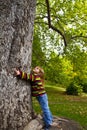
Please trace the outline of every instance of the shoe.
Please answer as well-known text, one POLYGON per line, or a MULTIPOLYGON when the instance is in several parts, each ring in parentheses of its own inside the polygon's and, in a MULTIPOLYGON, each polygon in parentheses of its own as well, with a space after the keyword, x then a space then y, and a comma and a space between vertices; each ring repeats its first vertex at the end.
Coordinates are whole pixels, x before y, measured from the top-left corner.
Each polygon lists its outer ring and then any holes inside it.
POLYGON ((44 127, 44 130, 49 130, 51 126, 50 124, 47 128, 47 126, 44 127))
POLYGON ((47 128, 43 129, 46 130, 50 130, 47 128))
POLYGON ((45 127, 45 129, 43 130, 48 130, 50 129, 45 127))
POLYGON ((60 129, 61 127, 59 123, 53 122, 52 121, 51 127, 56 127, 60 129))

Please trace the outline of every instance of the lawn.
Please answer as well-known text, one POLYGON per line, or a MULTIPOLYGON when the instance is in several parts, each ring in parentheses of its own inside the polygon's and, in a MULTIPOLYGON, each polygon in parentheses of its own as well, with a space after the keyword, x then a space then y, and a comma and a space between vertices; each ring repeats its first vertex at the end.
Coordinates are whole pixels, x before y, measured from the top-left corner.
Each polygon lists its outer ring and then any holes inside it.
MULTIPOLYGON (((46 85, 46 90, 48 95, 49 103, 50 108, 52 112, 52 114, 60 117, 64 117, 67 118, 72 119, 80 123, 80 125, 81 125, 87 130, 87 95, 85 94, 83 94, 79 96, 74 96, 66 95, 65 93, 65 89, 59 86, 51 85, 47 85, 46 83, 45 87, 46 85)), ((33 99, 33 104, 34 110, 38 113, 42 112, 41 111, 40 107, 37 101, 38 100, 33 99)))

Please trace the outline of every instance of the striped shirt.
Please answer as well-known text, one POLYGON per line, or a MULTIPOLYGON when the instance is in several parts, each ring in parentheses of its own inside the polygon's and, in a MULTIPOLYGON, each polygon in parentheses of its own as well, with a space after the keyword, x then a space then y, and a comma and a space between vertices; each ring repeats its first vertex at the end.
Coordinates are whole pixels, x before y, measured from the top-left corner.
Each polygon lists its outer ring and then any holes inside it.
POLYGON ((43 85, 42 80, 38 74, 28 74, 24 72, 20 71, 20 75, 19 75, 21 79, 29 80, 31 82, 32 90, 32 96, 35 96, 33 97, 41 95, 45 93, 46 93, 45 89, 43 85))

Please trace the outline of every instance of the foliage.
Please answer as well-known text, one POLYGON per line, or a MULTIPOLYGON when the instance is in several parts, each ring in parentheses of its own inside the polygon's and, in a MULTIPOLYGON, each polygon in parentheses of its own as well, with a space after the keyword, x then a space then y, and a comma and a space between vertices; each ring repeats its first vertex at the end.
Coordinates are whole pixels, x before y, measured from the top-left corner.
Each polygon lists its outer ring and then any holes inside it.
POLYGON ((77 84, 77 86, 84 84, 87 80, 87 19, 87 2, 83 0, 79 1, 80 0, 74 1, 76 0, 65 0, 67 1, 57 0, 55 1, 49 0, 50 7, 51 23, 54 26, 62 32, 65 37, 67 41, 67 47, 65 48, 63 39, 60 34, 59 34, 55 31, 51 29, 49 29, 48 22, 47 8, 44 0, 40 1, 41 0, 37 0, 37 6, 35 22, 34 27, 34 38, 33 47, 32 66, 39 65, 43 67, 45 71, 45 75, 46 79, 57 84, 58 83, 62 84, 65 87, 69 86, 70 83, 74 80, 77 84), (81 7, 85 6, 84 7, 84 8, 81 7))
POLYGON ((36 35, 34 35, 33 47, 33 51, 32 62, 32 67, 34 67, 38 65, 41 66, 43 66, 43 63, 44 65, 46 60, 45 59, 46 57, 43 51, 42 52, 41 42, 39 37, 36 33, 36 35))
POLYGON ((78 95, 82 93, 82 89, 80 85, 79 85, 75 82, 71 82, 70 84, 66 89, 66 93, 69 95, 78 95))
POLYGON ((83 86, 83 92, 87 93, 87 83, 85 83, 81 86, 83 86))
MULTIPOLYGON (((87 46, 86 43, 87 39, 86 34, 87 36, 87 19, 86 21, 87 13, 87 2, 83 0, 79 1, 80 0, 75 1, 71 0, 72 1, 67 0, 65 1, 57 0, 53 2, 52 0, 49 0, 50 8, 50 12, 52 25, 56 27, 58 29, 65 35, 67 42, 67 46, 72 43, 75 44, 77 42, 81 43, 82 45, 87 46), (85 8, 82 8, 83 7, 85 8)), ((39 0, 37 0, 37 8, 36 12, 35 27, 37 27, 40 33, 38 34, 41 36, 41 40, 45 41, 45 45, 49 44, 49 45, 53 46, 52 47, 54 51, 54 46, 56 46, 57 47, 58 53, 61 52, 64 46, 63 45, 63 40, 61 36, 56 32, 51 29, 48 29, 48 23, 47 9, 46 5, 45 0, 42 1, 42 2, 39 0), (61 47, 62 45, 62 49, 61 47)), ((47 49, 49 50, 48 47, 47 49)))
POLYGON ((65 86, 66 85, 67 86, 70 81, 71 83, 71 76, 69 75, 72 75, 72 67, 70 63, 67 59, 62 57, 58 57, 55 53, 51 53, 51 56, 49 57, 51 57, 47 63, 47 66, 45 70, 46 74, 46 79, 51 81, 55 83, 59 83, 65 86))

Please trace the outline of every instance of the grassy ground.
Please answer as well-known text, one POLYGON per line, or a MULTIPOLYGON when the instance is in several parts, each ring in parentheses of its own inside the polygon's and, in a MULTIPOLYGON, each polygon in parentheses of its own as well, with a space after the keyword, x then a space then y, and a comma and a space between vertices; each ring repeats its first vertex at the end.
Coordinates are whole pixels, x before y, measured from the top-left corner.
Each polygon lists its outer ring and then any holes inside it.
MULTIPOLYGON (((48 93, 49 105, 53 115, 60 116, 58 117, 63 117, 67 118, 72 119, 78 122, 87 130, 87 97, 86 93, 84 96, 84 94, 80 96, 74 96, 66 95, 65 93, 65 89, 58 86, 50 85, 46 85, 47 95, 48 93)), ((41 111, 40 107, 38 103, 34 98, 33 100, 34 108, 37 113, 40 113, 41 111)))

